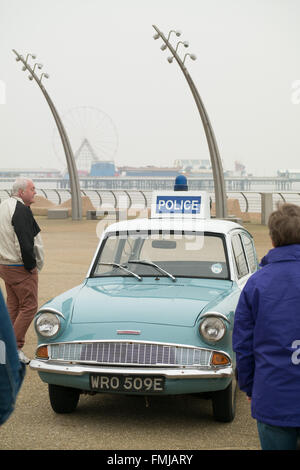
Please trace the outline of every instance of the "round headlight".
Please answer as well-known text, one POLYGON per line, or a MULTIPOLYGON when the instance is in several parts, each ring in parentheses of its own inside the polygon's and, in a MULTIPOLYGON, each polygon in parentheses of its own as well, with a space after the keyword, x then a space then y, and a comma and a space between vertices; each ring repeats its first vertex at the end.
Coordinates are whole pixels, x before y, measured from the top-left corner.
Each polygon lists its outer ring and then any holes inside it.
POLYGON ((51 337, 55 335, 56 335, 59 330, 60 326, 60 320, 58 316, 52 313, 48 313, 46 312, 41 314, 39 314, 41 315, 37 318, 35 326, 38 333, 43 336, 47 337, 51 337))
POLYGON ((221 318, 211 316, 204 319, 200 325, 200 332, 204 339, 209 342, 217 342, 221 340, 225 334, 226 330, 226 328, 225 324, 221 318))

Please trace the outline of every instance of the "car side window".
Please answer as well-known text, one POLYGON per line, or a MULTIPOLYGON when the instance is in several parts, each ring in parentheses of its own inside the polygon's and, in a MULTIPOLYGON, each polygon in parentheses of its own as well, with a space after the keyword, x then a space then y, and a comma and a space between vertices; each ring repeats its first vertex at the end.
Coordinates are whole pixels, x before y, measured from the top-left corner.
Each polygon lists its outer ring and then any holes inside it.
POLYGON ((248 261, 249 267, 252 274, 257 268, 257 258, 252 239, 245 233, 242 233, 242 238, 244 246, 244 247, 248 261))
POLYGON ((232 238, 232 247, 236 266, 237 270, 237 274, 239 279, 241 278, 249 273, 248 267, 242 242, 239 234, 235 234, 232 238))

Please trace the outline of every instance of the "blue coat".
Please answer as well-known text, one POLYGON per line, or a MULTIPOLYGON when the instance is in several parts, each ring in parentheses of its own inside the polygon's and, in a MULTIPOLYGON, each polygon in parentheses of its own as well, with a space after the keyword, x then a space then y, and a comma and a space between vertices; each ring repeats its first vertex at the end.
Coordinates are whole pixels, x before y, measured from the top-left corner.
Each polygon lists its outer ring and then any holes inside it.
POLYGON ((251 403, 252 416, 259 421, 276 426, 283 426, 300 427, 300 244, 295 244, 274 248, 263 258, 261 264, 262 268, 250 277, 242 292, 236 309, 233 333, 233 348, 236 353, 239 388, 252 398, 251 403))
POLYGON ((16 341, 13 329, 1 291, 0 292, 0 425, 6 421, 14 409, 17 395, 23 381, 25 373, 25 364, 22 364, 19 360, 16 341))

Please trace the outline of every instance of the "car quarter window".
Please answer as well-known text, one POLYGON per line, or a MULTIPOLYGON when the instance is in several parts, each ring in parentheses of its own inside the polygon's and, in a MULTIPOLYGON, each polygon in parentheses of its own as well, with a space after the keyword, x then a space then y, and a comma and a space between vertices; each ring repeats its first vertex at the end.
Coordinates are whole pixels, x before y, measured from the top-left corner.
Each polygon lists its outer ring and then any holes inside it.
POLYGON ((243 246, 240 235, 235 233, 232 237, 232 246, 235 263, 238 277, 239 279, 248 274, 249 272, 245 254, 243 246))
POLYGON ((244 247, 248 261, 249 267, 252 274, 257 268, 257 260, 256 253, 255 251, 253 242, 251 238, 248 234, 244 233, 242 233, 242 239, 244 246, 244 247))

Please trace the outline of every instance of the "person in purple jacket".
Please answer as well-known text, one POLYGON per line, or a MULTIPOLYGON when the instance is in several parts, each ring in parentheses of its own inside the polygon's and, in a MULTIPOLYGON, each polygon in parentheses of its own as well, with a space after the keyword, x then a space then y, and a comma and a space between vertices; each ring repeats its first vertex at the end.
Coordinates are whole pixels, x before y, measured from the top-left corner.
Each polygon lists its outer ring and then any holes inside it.
POLYGON ((233 333, 233 348, 236 354, 238 382, 241 390, 245 392, 251 401, 252 418, 256 419, 261 446, 263 450, 290 450, 297 449, 297 441, 300 436, 300 207, 293 204, 284 204, 271 214, 268 223, 270 237, 274 246, 261 261, 261 269, 252 275, 247 282, 242 292, 236 309, 233 333))

